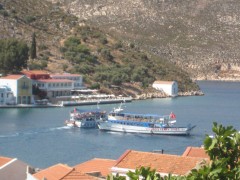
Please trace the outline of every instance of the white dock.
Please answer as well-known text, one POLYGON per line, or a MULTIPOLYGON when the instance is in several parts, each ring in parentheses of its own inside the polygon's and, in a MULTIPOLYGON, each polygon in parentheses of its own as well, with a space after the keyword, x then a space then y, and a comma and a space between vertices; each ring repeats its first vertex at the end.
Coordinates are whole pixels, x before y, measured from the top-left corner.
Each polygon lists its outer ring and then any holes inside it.
POLYGON ((60 104, 62 106, 72 106, 89 105, 106 104, 120 103, 123 102, 130 102, 132 101, 132 97, 123 97, 121 98, 117 97, 119 98, 115 98, 101 99, 96 99, 82 100, 66 101, 61 101, 60 104))

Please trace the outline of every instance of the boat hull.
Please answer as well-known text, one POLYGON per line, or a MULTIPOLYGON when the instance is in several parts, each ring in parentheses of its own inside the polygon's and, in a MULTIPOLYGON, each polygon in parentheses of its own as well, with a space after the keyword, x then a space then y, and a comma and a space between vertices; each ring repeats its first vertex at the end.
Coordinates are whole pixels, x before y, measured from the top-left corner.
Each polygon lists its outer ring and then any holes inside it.
POLYGON ((109 121, 100 121, 102 122, 98 122, 98 127, 100 130, 111 131, 119 132, 134 133, 150 134, 167 135, 190 135, 191 130, 196 126, 188 127, 167 127, 153 128, 149 127, 133 126, 120 124, 108 122, 109 121))
POLYGON ((66 120, 65 123, 68 127, 72 127, 85 128, 97 128, 97 122, 95 121, 79 121, 75 120, 77 121, 71 120, 66 120))

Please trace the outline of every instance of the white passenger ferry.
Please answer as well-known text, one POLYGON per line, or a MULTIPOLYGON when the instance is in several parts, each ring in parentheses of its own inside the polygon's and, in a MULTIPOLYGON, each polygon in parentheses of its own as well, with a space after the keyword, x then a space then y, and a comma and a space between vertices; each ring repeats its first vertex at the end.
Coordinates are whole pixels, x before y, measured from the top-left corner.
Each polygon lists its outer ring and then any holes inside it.
POLYGON ((108 114, 108 118, 100 121, 98 121, 98 126, 100 130, 113 131, 119 132, 136 133, 154 134, 167 135, 189 135, 191 131, 195 126, 190 125, 186 127, 175 127, 174 125, 176 122, 176 117, 174 113, 169 114, 171 115, 166 115, 162 116, 153 114, 140 114, 124 113, 121 111, 116 112, 114 111, 108 114))

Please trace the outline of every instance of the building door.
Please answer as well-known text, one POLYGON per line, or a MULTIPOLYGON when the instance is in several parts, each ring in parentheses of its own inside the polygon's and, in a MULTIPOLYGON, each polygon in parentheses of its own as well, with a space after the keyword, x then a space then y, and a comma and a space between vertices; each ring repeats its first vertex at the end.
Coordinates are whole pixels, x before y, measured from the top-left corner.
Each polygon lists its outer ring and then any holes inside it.
POLYGON ((28 96, 27 99, 27 104, 31 104, 31 96, 28 96))
POLYGON ((18 96, 17 104, 21 104, 22 103, 21 100, 22 102, 21 96, 18 96))
POLYGON ((26 96, 22 96, 22 104, 27 104, 26 96))

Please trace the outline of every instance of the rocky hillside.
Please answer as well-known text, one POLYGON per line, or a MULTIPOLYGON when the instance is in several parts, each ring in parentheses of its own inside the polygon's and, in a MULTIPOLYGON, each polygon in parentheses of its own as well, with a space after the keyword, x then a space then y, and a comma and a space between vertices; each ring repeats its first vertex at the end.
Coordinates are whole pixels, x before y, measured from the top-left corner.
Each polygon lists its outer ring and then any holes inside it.
POLYGON ((213 79, 240 80, 240 58, 239 43, 240 35, 239 31, 240 25, 240 0, 176 0, 121 0, 123 1, 112 0, 48 0, 54 3, 61 3, 62 8, 68 13, 76 15, 81 20, 92 24, 114 34, 117 36, 134 42, 145 49, 150 51, 173 62, 189 72, 193 79, 213 79))
MULTIPOLYGON (((81 73, 84 77, 84 81, 89 87, 96 88, 100 88, 101 91, 110 93, 119 94, 140 95, 146 93, 152 93, 145 96, 162 96, 162 94, 156 94, 149 86, 155 79, 168 80, 176 80, 179 84, 179 90, 182 92, 199 90, 199 88, 189 77, 188 73, 180 68, 163 56, 157 56, 148 51, 135 40, 131 41, 130 34, 133 32, 130 30, 128 35, 121 37, 113 31, 106 31, 107 25, 102 28, 92 21, 86 21, 86 18, 77 18, 71 10, 59 2, 54 2, 43 0, 23 0, 19 1, 15 0, 8 1, 4 0, 0 0, 0 39, 12 37, 26 42, 31 46, 32 36, 34 32, 36 34, 37 48, 37 58, 33 60, 29 59, 28 64, 28 69, 43 69, 52 72, 62 72, 81 73), (117 89, 112 87, 112 85, 117 85, 117 89)), ((67 5, 72 6, 71 1, 66 1, 67 5)), ((120 27, 118 31, 124 33, 120 27)))

